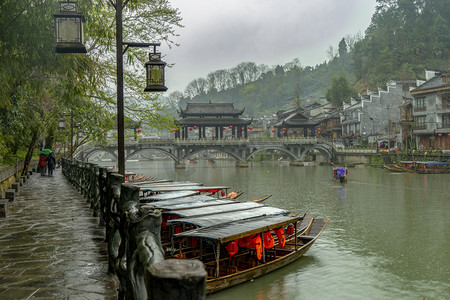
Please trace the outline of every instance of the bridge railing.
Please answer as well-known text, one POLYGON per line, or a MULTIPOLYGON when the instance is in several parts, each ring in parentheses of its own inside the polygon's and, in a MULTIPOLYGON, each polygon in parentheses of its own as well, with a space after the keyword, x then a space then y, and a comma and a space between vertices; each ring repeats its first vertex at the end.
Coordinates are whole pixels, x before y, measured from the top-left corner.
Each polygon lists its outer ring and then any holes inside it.
POLYGON ((115 274, 119 280, 118 299, 204 299, 207 275, 202 263, 197 260, 164 259, 164 252, 161 242, 161 212, 150 207, 141 206, 139 202, 139 186, 124 182, 124 176, 95 164, 74 160, 63 159, 63 175, 87 198, 87 202, 91 204, 94 216, 98 216, 100 220, 99 226, 105 226, 105 238, 108 244, 108 271, 115 274))

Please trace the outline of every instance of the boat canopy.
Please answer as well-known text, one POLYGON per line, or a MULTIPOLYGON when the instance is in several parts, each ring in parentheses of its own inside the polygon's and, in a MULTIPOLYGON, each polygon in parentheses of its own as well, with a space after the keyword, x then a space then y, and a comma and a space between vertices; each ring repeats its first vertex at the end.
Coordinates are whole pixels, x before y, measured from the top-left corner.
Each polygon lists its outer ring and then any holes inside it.
POLYGON ((261 207, 265 205, 253 202, 237 202, 231 204, 225 205, 213 206, 209 206, 196 208, 179 210, 171 212, 172 215, 176 215, 184 218, 198 216, 214 214, 228 212, 238 211, 255 208, 256 207, 261 207))
POLYGON ((138 182, 133 182, 133 185, 141 186, 142 185, 147 185, 161 183, 168 183, 173 182, 173 180, 167 179, 161 179, 159 180, 154 180, 138 182))
POLYGON ((192 201, 176 204, 168 204, 170 205, 160 204, 159 202, 149 204, 156 208, 161 209, 165 211, 171 211, 189 209, 204 207, 209 206, 225 205, 234 204, 238 202, 232 200, 226 199, 221 199, 213 198, 210 200, 206 200, 192 201))
POLYGON ((223 244, 236 239, 271 230, 297 222, 302 218, 298 216, 297 217, 282 215, 274 215, 272 216, 264 216, 242 220, 234 222, 230 222, 225 224, 220 224, 215 226, 198 228, 177 234, 174 235, 175 238, 198 238, 218 241, 223 244))
POLYGON ((450 163, 448 162, 439 162, 429 161, 427 162, 416 162, 416 164, 426 165, 431 166, 450 166, 450 163))
POLYGON ((273 207, 265 206, 260 207, 256 207, 252 209, 231 212, 227 212, 214 214, 203 216, 168 220, 167 223, 169 225, 184 223, 195 225, 197 227, 203 227, 212 226, 229 222, 232 222, 245 219, 264 216, 277 215, 286 215, 288 212, 285 210, 273 207))
POLYGON ((201 185, 194 186, 190 185, 192 186, 166 186, 162 187, 142 186, 140 187, 140 191, 145 192, 161 193, 165 192, 182 191, 191 191, 204 192, 215 193, 223 189, 229 189, 229 187, 225 186, 199 186, 201 185))
POLYGON ((345 168, 337 168, 337 176, 340 177, 344 177, 346 175, 346 171, 345 168))
MULTIPOLYGON (((146 202, 146 201, 150 202, 155 201, 161 201, 173 199, 177 199, 177 200, 196 195, 199 192, 193 191, 178 191, 174 192, 170 192, 159 194, 149 196, 141 198, 140 197, 140 201, 146 202)), ((206 197, 208 196, 203 196, 206 197)), ((209 197, 212 198, 214 197, 209 197)), ((218 198, 213 198, 216 199, 218 198)))
MULTIPOLYGON (((201 195, 194 191, 188 191, 186 192, 193 193, 195 194, 190 194, 186 197, 182 197, 170 198, 166 200, 157 201, 157 203, 150 203, 149 205, 155 206, 156 208, 156 205, 176 205, 182 203, 201 201, 217 200, 219 198, 206 195, 201 195)), ((152 200, 154 196, 157 199, 161 196, 174 193, 182 193, 180 192, 172 192, 168 193, 158 194, 151 196, 149 196, 142 199, 146 199, 148 198, 152 200)))
POLYGON ((141 185, 139 185, 139 187, 145 189, 149 188, 164 187, 175 187, 194 186, 201 186, 204 184, 193 182, 164 182, 162 183, 149 183, 141 185))

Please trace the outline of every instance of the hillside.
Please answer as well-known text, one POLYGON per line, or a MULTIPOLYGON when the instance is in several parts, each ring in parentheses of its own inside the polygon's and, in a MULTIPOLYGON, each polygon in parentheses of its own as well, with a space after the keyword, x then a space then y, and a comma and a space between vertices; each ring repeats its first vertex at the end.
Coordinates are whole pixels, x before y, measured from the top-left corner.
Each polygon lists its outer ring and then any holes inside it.
POLYGON ((347 37, 342 39, 337 47, 338 51, 331 51, 329 55, 330 59, 317 66, 302 66, 298 58, 284 65, 273 68, 248 62, 242 63, 229 70, 218 70, 210 73, 207 78, 194 79, 186 88, 184 94, 178 92, 170 95, 171 102, 184 106, 184 102, 234 102, 236 107, 246 107, 246 114, 257 117, 296 105, 300 102, 310 98, 318 100, 325 97, 334 77, 344 77, 358 92, 367 89, 376 89, 385 85, 388 80, 394 78, 422 78, 424 69, 446 70, 450 68, 450 0, 378 0, 376 10, 364 37, 347 37))

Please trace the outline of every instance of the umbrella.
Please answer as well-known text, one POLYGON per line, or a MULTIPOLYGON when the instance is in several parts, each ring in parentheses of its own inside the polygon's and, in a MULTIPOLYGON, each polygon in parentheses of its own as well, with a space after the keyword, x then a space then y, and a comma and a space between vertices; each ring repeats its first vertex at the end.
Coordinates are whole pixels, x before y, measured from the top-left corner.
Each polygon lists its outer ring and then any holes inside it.
POLYGON ((42 149, 40 153, 40 154, 44 154, 47 155, 53 152, 52 150, 48 149, 42 149))

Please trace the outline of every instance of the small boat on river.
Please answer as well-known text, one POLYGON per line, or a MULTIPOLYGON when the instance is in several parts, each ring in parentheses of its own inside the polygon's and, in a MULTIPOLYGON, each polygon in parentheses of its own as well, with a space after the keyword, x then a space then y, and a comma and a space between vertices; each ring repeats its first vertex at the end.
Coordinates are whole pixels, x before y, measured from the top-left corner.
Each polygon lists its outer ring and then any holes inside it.
POLYGON ((339 167, 333 170, 333 178, 340 181, 342 183, 347 181, 347 176, 348 172, 346 168, 340 167, 339 167))
POLYGON ((203 262, 208 275, 206 289, 207 295, 242 283, 264 275, 287 265, 299 259, 313 244, 324 230, 329 220, 316 218, 310 215, 306 215, 302 217, 286 215, 272 215, 268 216, 261 216, 222 224, 215 226, 204 227, 179 233, 174 235, 175 240, 179 243, 179 258, 198 259, 203 262), (192 240, 197 241, 193 247, 192 240), (189 248, 184 245, 191 245, 189 248), (298 222, 302 226, 297 226, 298 222))
POLYGON ((416 165, 415 170, 417 173, 424 174, 450 174, 450 162, 445 162, 425 161, 420 161, 415 164, 416 165))

